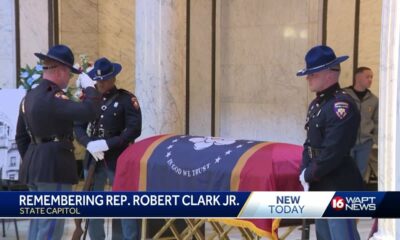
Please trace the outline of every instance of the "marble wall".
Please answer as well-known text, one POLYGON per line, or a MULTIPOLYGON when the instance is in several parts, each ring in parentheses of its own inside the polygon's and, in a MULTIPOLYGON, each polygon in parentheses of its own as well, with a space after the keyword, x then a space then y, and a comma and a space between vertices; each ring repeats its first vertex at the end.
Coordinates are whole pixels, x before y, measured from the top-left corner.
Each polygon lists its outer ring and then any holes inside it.
POLYGON ((20 63, 23 68, 27 64, 33 67, 38 62, 38 58, 34 56, 34 52, 40 52, 47 53, 49 45, 49 29, 48 0, 25 0, 20 2, 19 6, 20 36, 20 63))
MULTIPOLYGON (((59 14, 59 43, 69 45, 75 54, 75 62, 80 62, 79 55, 85 53, 93 63, 98 58, 104 56, 123 65, 123 69, 118 78, 118 85, 131 91, 134 91, 135 61, 135 39, 134 35, 135 29, 135 0, 59 0, 58 8, 59 14)), ((42 14, 48 12, 48 0, 24 0, 23 4, 20 3, 21 65, 30 64, 35 64, 38 59, 32 54, 39 51, 47 52, 48 48, 48 14, 42 14)))
POLYGON ((68 45, 74 53, 76 63, 80 63, 79 55, 83 54, 87 55, 92 62, 99 56, 99 39, 98 34, 99 30, 98 23, 98 0, 59 0, 59 43, 68 45))
POLYGON ((4 0, 0 9, 0 39, 2 40, 2 44, 0 46, 0 66, 2 66, 0 69, 0 74, 1 78, 0 83, 0 88, 12 88, 16 86, 16 50, 15 13, 15 9, 14 0, 4 0))
POLYGON ((135 81, 135 0, 98 0, 98 53, 99 57, 105 56, 112 61, 120 63, 123 67, 121 72, 117 78, 117 85, 130 91, 134 91, 135 81))
POLYGON ((381 36, 382 0, 361 0, 360 9, 360 20, 359 41, 358 64, 360 66, 367 66, 371 68, 374 73, 374 79, 371 88, 370 88, 373 93, 379 96, 380 68, 380 58, 381 36))
MULTIPOLYGON (((333 0, 328 2, 327 33, 327 45, 331 46, 335 51, 337 55, 349 55, 351 58, 342 64, 341 85, 344 87, 352 84, 353 75, 354 53, 355 17, 355 0, 333 0)), ((360 0, 359 33, 359 38, 358 42, 359 46, 358 55, 358 66, 368 66, 374 71, 374 80, 370 90, 377 95, 379 94, 379 70, 380 40, 382 0, 360 0)))
POLYGON ((221 59, 219 87, 220 91, 220 102, 219 135, 225 137, 275 141, 301 144, 304 140, 305 134, 304 127, 306 110, 311 97, 308 92, 308 86, 304 78, 295 77, 296 72, 305 65, 304 56, 308 49, 320 41, 321 31, 321 16, 317 10, 321 8, 322 1, 312 0, 301 2, 295 0, 287 1, 287 5, 279 1, 268 0, 242 1, 223 0, 221 4, 221 34, 219 54, 221 59))
POLYGON ((328 2, 327 23, 327 40, 326 44, 334 49, 337 56, 348 55, 350 58, 341 64, 342 72, 341 70, 340 83, 343 88, 352 84, 354 55, 353 53, 354 45, 355 2, 355 0, 333 0, 328 2))
POLYGON ((72 49, 76 58, 76 62, 79 62, 79 54, 86 54, 91 62, 101 57, 106 57, 112 61, 120 63, 123 67, 123 69, 117 78, 117 82, 118 86, 134 92, 135 51, 135 39, 134 35, 135 29, 135 0, 60 0, 59 5, 59 19, 60 42, 69 45, 72 49))
POLYGON ((190 94, 189 109, 190 113, 189 118, 189 133, 192 135, 203 135, 207 136, 211 135, 211 82, 211 42, 212 34, 211 30, 212 10, 212 1, 191 1, 190 16, 190 67, 189 71, 190 83, 190 94))

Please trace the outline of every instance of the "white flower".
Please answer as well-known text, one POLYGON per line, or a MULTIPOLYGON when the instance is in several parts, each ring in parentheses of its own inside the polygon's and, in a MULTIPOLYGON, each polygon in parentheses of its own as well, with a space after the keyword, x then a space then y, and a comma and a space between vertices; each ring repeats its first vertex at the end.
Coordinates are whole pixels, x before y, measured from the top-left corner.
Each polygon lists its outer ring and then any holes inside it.
POLYGON ((36 88, 39 84, 36 83, 32 85, 31 88, 32 89, 36 88))
POLYGON ((34 81, 40 78, 42 76, 39 74, 35 73, 32 77, 34 81))
POLYGON ((34 81, 35 80, 31 77, 30 76, 27 80, 27 82, 30 86, 34 81))
POLYGON ((210 147, 213 145, 229 145, 234 143, 236 141, 234 140, 221 138, 213 137, 199 137, 195 138, 191 138, 188 140, 194 143, 194 149, 197 150, 202 150, 206 148, 210 147))
POLYGON ((27 78, 29 76, 29 72, 27 71, 25 71, 21 73, 20 76, 22 78, 27 78))
POLYGON ((37 64, 35 67, 35 70, 39 72, 43 71, 43 68, 41 64, 37 64))

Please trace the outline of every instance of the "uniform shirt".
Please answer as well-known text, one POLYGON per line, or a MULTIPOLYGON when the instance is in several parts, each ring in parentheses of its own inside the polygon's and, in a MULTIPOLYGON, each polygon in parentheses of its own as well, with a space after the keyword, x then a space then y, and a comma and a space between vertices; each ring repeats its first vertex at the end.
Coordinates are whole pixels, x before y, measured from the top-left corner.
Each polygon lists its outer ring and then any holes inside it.
POLYGON ((350 156, 350 150, 354 146, 360 121, 360 114, 353 100, 350 96, 340 89, 339 84, 335 84, 324 91, 317 93, 317 97, 311 103, 309 107, 305 128, 307 132, 307 137, 304 146, 302 166, 301 171, 305 170, 305 179, 310 185, 310 190, 324 190, 328 191, 341 190, 354 190, 362 188, 362 179, 355 162, 350 156))
MULTIPOLYGON (((134 142, 135 139, 140 136, 141 132, 142 120, 140 107, 137 98, 131 93, 123 89, 118 89, 115 87, 103 94, 101 102, 101 114, 99 118, 91 122, 76 122, 74 130, 79 143, 86 147, 90 141, 100 139, 105 139, 108 146, 109 150, 105 152, 105 161, 100 162, 100 164, 106 164, 107 168, 115 171, 117 159, 129 144, 134 142)), ((87 151, 85 157, 85 166, 88 167, 90 155, 87 151)))
POLYGON ((98 117, 99 111, 99 94, 95 89, 90 87, 85 90, 86 98, 81 102, 75 102, 69 99, 57 85, 49 80, 43 79, 39 85, 34 89, 27 93, 26 97, 22 100, 17 124, 16 141, 22 160, 20 175, 22 182, 29 183, 41 182, 75 184, 78 180, 76 162, 73 151, 72 138, 74 120, 89 121, 98 117), (50 140, 55 138, 59 140, 50 140), (36 142, 39 141, 44 140, 43 142, 36 142))

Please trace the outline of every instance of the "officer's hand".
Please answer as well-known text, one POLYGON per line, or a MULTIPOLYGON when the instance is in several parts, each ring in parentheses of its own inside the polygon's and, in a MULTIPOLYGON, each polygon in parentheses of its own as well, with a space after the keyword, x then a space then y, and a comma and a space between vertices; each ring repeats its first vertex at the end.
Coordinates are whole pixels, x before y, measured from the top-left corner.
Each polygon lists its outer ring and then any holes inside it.
POLYGON ((93 157, 96 161, 99 161, 104 159, 104 152, 100 151, 95 151, 93 147, 92 146, 91 142, 89 142, 89 143, 86 148, 87 148, 88 151, 93 157))
POLYGON ((304 191, 308 191, 309 189, 309 185, 305 180, 305 176, 304 178, 305 172, 306 169, 304 169, 300 175, 299 178, 299 180, 303 187, 304 191))
POLYGON ((103 139, 99 139, 101 140, 97 140, 89 142, 86 147, 88 151, 92 153, 97 152, 103 152, 109 150, 109 148, 105 140, 103 139))
POLYGON ((93 152, 95 153, 91 153, 93 157, 96 161, 99 161, 104 160, 104 152, 93 152))
POLYGON ((78 78, 76 82, 76 86, 79 88, 83 88, 84 89, 88 87, 94 87, 96 82, 91 79, 86 73, 81 73, 78 78))

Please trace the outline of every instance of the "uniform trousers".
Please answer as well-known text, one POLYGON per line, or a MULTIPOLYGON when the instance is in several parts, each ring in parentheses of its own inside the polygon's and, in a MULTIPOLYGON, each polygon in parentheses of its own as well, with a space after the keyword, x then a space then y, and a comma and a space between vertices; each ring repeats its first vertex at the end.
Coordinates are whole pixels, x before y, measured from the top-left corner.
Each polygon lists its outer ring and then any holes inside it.
POLYGON ((362 176, 364 177, 366 173, 371 152, 373 143, 372 139, 363 143, 355 145, 351 151, 351 155, 356 162, 362 176))
MULTIPOLYGON (((134 240, 139 239, 139 232, 138 223, 136 219, 112 219, 112 240, 134 240)), ((108 179, 110 185, 112 186, 114 180, 115 172, 107 168, 101 163, 97 165, 95 174, 94 179, 93 191, 104 191, 106 184, 108 179)), ((91 239, 100 240, 105 239, 104 219, 89 219, 89 235, 91 239)))
POLYGON ((320 240, 360 240, 359 234, 357 230, 356 219, 316 219, 315 224, 317 239, 320 240))
MULTIPOLYGON (((63 236, 64 229, 65 219, 31 219, 29 227, 28 240, 61 240, 63 236)), ((38 191, 47 191, 51 192, 56 191, 72 191, 72 184, 47 183, 31 183, 33 184, 28 184, 29 190, 33 192, 38 191)))

